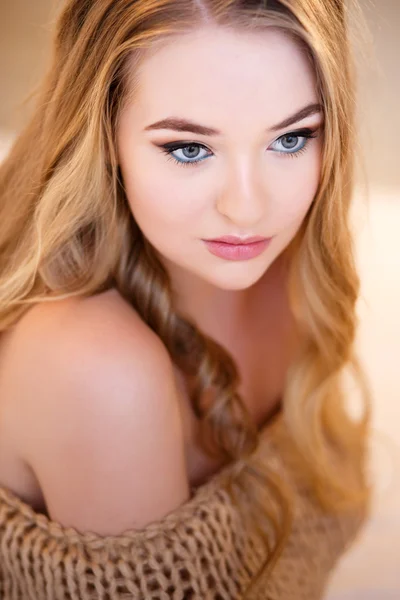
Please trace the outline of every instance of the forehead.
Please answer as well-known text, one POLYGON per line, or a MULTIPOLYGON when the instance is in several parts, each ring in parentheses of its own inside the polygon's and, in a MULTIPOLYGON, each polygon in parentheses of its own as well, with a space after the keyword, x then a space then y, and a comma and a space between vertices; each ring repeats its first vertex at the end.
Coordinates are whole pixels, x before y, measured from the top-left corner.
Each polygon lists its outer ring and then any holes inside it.
POLYGON ((239 32, 218 28, 201 30, 170 39, 144 59, 139 69, 134 103, 138 118, 148 120, 169 116, 196 118, 207 125, 223 127, 224 122, 232 124, 232 120, 250 124, 261 117, 266 127, 280 121, 309 103, 317 100, 315 77, 310 62, 301 46, 281 31, 270 28, 262 32, 239 32))

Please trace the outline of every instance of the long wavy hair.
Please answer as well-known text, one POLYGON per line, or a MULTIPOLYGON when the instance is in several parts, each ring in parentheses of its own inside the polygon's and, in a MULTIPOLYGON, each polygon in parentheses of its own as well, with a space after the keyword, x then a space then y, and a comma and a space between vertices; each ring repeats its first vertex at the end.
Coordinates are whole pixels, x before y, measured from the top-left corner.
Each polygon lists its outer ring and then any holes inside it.
POLYGON ((0 171, 0 333, 15 323, 34 304, 75 296, 90 296, 115 287, 162 340, 176 366, 192 381, 191 402, 203 426, 204 436, 221 455, 238 465, 237 476, 256 500, 256 478, 261 474, 270 491, 276 495, 281 512, 274 512, 268 502, 259 507, 274 525, 276 536, 263 569, 272 569, 289 535, 293 502, 278 473, 260 468, 257 476, 249 460, 260 440, 238 391, 240 374, 230 353, 174 308, 169 276, 135 222, 127 201, 117 155, 116 135, 120 114, 138 84, 131 68, 167 39, 210 24, 242 31, 261 31, 274 26, 297 41, 313 65, 325 118, 322 169, 318 191, 302 226, 287 251, 289 300, 303 346, 287 372, 282 409, 288 432, 287 451, 310 481, 316 497, 326 510, 336 512, 366 505, 371 494, 364 472, 370 415, 369 389, 354 348, 357 325, 356 305, 360 284, 355 263, 349 212, 353 189, 355 122, 355 80, 348 33, 346 5, 340 0, 69 0, 58 17, 51 64, 38 92, 37 103, 31 120, 16 140, 0 171), (344 374, 352 371, 366 409, 357 421, 348 413, 344 374), (212 390, 212 403, 205 408, 203 398, 212 390))

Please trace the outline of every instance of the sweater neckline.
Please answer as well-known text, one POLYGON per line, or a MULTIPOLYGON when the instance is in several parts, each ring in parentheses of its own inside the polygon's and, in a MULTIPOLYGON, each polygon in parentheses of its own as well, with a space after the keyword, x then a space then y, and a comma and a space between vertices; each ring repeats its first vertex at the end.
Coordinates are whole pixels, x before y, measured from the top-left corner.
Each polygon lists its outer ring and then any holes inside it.
MULTIPOLYGON (((160 519, 155 520, 144 527, 135 529, 129 529, 120 534, 114 535, 102 535, 89 531, 81 532, 70 526, 65 526, 51 519, 48 515, 37 512, 32 507, 6 487, 0 486, 0 510, 2 505, 11 511, 13 516, 23 520, 28 527, 36 526, 49 536, 55 539, 67 538, 78 543, 105 544, 126 540, 132 541, 133 538, 138 541, 151 538, 158 534, 161 529, 165 533, 190 520, 195 512, 200 511, 203 507, 207 508, 221 500, 221 494, 226 494, 223 486, 233 478, 238 466, 238 460, 223 467, 207 481, 197 487, 191 487, 191 495, 189 499, 160 519)), ((283 411, 278 411, 267 423, 260 428, 261 442, 254 454, 255 457, 262 448, 269 447, 273 444, 272 433, 283 420, 283 411)))

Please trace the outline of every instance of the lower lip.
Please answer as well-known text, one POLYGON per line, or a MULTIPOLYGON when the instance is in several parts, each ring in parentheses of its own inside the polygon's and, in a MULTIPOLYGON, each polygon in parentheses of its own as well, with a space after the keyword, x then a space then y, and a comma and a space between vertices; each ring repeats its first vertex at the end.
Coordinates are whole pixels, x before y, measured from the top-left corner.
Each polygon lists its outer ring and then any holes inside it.
POLYGON ((272 239, 272 237, 261 241, 247 244, 239 244, 235 245, 222 242, 207 241, 203 240, 209 251, 213 254, 224 259, 236 261, 252 259, 260 255, 269 245, 272 239))

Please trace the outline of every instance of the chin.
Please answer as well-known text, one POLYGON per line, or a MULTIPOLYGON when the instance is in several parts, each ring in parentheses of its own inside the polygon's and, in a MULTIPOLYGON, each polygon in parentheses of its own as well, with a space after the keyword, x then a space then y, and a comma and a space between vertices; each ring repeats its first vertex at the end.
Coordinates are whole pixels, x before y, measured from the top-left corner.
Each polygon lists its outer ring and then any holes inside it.
POLYGON ((219 273, 215 273, 213 277, 202 277, 205 279, 216 287, 228 291, 240 291, 248 289, 254 285, 263 277, 270 267, 271 261, 266 264, 256 266, 250 263, 255 261, 241 261, 243 262, 230 263, 224 266, 219 273), (233 266, 236 268, 227 268, 233 266))

